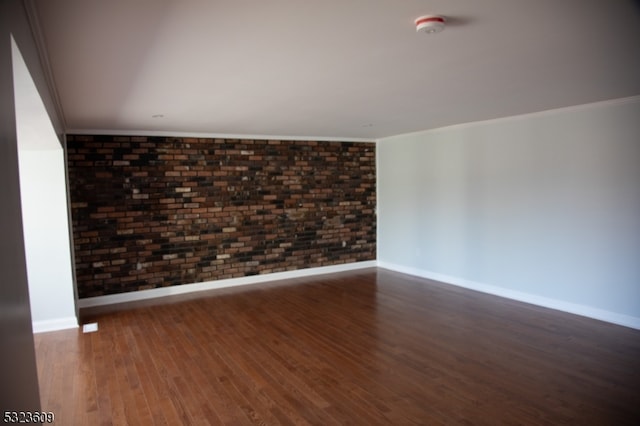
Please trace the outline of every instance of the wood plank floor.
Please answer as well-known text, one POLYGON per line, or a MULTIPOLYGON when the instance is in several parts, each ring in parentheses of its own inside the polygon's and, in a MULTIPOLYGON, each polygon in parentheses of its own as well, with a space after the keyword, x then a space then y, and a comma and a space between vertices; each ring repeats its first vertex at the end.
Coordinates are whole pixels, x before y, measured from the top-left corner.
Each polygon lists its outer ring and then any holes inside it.
POLYGON ((99 332, 84 334, 77 330, 37 334, 35 338, 43 410, 56 412, 56 425, 182 425, 200 424, 337 425, 413 424, 640 425, 640 331, 528 305, 380 269, 371 269, 228 289, 82 311, 83 322, 99 322, 99 332))

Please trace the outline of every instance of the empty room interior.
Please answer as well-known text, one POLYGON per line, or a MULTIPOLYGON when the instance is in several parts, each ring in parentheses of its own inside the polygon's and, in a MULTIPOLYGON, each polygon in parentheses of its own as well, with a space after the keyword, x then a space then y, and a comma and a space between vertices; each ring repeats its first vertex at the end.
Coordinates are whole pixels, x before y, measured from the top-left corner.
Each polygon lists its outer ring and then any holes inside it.
POLYGON ((449 1, 141 0, 134 1, 6 0, 0 5, 1 165, 2 181, 0 409, 6 423, 35 422, 69 425, 286 424, 315 425, 430 424, 640 425, 640 1, 449 1))

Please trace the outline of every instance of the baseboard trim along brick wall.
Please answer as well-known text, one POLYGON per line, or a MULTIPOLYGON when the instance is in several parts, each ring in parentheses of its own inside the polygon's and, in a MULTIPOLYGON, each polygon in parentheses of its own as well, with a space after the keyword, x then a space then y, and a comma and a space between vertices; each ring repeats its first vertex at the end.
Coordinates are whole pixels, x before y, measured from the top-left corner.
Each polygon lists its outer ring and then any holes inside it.
POLYGON ((196 283, 123 293, 85 298, 78 301, 78 308, 84 308, 131 302, 206 291, 233 287, 246 286, 263 283, 337 273, 377 267, 377 261, 373 260, 335 265, 302 269, 283 272, 279 272, 213 281, 196 283))
POLYGON ((376 190, 375 143, 356 142, 270 140, 90 135, 68 135, 67 151, 77 286, 79 299, 167 287, 376 260, 376 190))

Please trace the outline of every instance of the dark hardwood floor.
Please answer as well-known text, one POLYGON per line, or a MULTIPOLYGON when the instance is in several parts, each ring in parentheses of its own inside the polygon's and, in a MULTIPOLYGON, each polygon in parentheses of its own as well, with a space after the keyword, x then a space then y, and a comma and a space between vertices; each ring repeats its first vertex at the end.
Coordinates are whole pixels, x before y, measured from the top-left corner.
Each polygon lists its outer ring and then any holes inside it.
POLYGON ((640 331, 516 302, 375 268, 365 270, 228 289, 84 310, 81 314, 83 323, 98 321, 99 332, 84 334, 77 330, 37 334, 35 338, 43 410, 55 412, 57 425, 301 424, 312 425, 437 424, 640 425, 640 331))

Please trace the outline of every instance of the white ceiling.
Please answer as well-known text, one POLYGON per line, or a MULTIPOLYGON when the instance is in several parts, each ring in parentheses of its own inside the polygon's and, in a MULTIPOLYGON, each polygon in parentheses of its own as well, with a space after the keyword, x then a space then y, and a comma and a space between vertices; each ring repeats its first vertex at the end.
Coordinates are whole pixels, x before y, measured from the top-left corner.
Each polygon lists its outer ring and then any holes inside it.
POLYGON ((325 137, 370 139, 467 122, 502 117, 640 94, 640 1, 632 0, 163 0, 35 0, 42 32, 67 129, 325 137), (413 19, 428 13, 442 14, 451 21, 444 32, 434 35, 416 34, 413 19))

